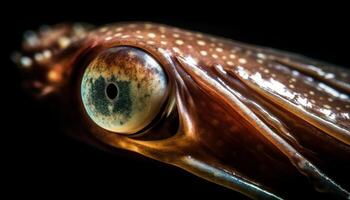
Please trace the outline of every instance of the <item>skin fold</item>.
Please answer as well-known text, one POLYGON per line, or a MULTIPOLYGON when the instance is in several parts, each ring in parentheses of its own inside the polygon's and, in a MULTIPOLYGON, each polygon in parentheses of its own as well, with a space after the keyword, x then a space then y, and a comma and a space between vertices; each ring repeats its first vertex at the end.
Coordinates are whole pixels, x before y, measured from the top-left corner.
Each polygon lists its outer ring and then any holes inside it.
POLYGON ((231 40, 159 24, 145 23, 119 23, 96 28, 85 24, 59 24, 36 33, 30 31, 26 34, 21 53, 15 53, 13 58, 23 70, 24 85, 37 98, 53 97, 53 102, 65 110, 59 110, 66 117, 73 136, 86 142, 96 145, 100 143, 136 152, 146 156, 181 168, 203 178, 244 194, 254 199, 293 199, 309 195, 316 198, 349 198, 350 181, 344 176, 350 167, 350 73, 345 69, 298 55, 267 48, 245 44, 231 40), (91 120, 85 109, 80 95, 82 76, 87 66, 102 52, 115 47, 135 48, 146 53, 158 62, 167 75, 167 89, 155 117, 145 129, 134 134, 122 134, 103 129, 91 120))

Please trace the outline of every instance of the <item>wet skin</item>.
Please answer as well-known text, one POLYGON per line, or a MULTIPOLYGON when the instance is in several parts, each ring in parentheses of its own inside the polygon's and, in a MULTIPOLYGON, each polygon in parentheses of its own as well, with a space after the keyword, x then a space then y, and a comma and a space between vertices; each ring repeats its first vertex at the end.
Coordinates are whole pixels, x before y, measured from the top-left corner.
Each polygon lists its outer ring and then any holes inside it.
POLYGON ((93 144, 95 140, 114 147, 133 151, 154 159, 177 166, 201 177, 244 194, 252 198, 300 198, 304 195, 312 195, 316 198, 331 197, 349 198, 350 183, 345 176, 350 166, 350 72, 330 64, 310 59, 299 55, 241 43, 235 41, 158 24, 144 23, 119 23, 96 28, 86 25, 58 25, 37 33, 28 33, 23 44, 23 52, 14 55, 14 59, 23 69, 25 86, 38 98, 53 96, 56 104, 64 105, 67 110, 60 110, 73 125, 74 137, 93 144), (107 86, 118 89, 107 90, 107 86))

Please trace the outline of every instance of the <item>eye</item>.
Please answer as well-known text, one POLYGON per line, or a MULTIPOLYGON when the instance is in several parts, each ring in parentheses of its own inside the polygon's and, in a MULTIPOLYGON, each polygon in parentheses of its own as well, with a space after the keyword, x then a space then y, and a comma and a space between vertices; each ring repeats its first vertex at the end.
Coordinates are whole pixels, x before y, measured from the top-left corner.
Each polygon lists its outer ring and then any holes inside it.
POLYGON ((166 74, 158 62, 151 56, 147 53, 139 49, 131 47, 115 47, 106 50, 97 55, 88 65, 83 74, 81 85, 81 98, 86 112, 93 122, 102 128, 114 132, 124 134, 133 134, 143 130, 157 117, 166 99, 168 82, 166 74))

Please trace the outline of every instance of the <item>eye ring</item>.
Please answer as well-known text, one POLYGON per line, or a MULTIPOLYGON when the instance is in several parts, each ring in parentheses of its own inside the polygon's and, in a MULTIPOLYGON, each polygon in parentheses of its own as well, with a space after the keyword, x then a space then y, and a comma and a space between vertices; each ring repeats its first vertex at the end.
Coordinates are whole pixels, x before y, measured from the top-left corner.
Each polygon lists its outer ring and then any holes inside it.
POLYGON ((142 135, 153 127, 163 116, 167 116, 170 110, 174 108, 168 105, 169 99, 174 97, 169 93, 170 87, 167 74, 160 64, 156 61, 152 55, 138 48, 127 46, 118 46, 103 50, 95 56, 90 62, 85 69, 82 79, 80 89, 83 107, 91 120, 101 128, 114 133, 131 136, 142 135), (144 105, 145 112, 135 111, 136 109, 142 110, 144 105), (136 118, 141 120, 132 119, 134 115, 136 118), (145 103, 140 103, 142 98, 145 103), (119 103, 124 101, 124 106, 119 103), (124 115, 120 114, 123 109, 124 115), (126 128, 128 124, 130 129, 126 128), (112 118, 112 122, 108 121, 112 118), (118 121, 119 125, 116 125, 118 121))

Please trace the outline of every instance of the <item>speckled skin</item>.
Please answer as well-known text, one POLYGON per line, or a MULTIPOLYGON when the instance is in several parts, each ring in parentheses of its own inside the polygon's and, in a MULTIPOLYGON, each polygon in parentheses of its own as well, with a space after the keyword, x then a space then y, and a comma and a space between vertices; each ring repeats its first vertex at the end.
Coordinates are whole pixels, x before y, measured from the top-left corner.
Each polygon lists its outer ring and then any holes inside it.
POLYGON ((297 55, 265 48, 240 43, 234 41, 157 24, 145 23, 122 23, 102 27, 95 29, 88 26, 59 25, 38 34, 30 34, 23 43, 24 53, 15 55, 14 58, 28 75, 27 86, 36 88, 36 96, 45 96, 49 94, 65 94, 72 89, 71 83, 73 79, 81 80, 77 68, 84 68, 100 51, 117 46, 131 46, 141 49, 156 58, 169 76, 169 95, 175 102, 175 108, 166 107, 166 114, 162 123, 155 129, 150 128, 145 135, 156 135, 167 134, 166 138, 154 140, 144 140, 103 130, 91 122, 83 109, 76 109, 76 113, 83 118, 81 126, 86 127, 86 132, 101 141, 114 147, 127 149, 164 162, 178 166, 201 177, 245 194, 252 198, 300 198, 307 194, 319 198, 323 195, 334 195, 345 198, 349 198, 350 181, 342 175, 348 174, 350 153, 350 73, 344 69, 297 55), (174 134, 168 134, 175 114, 180 126, 174 134))

